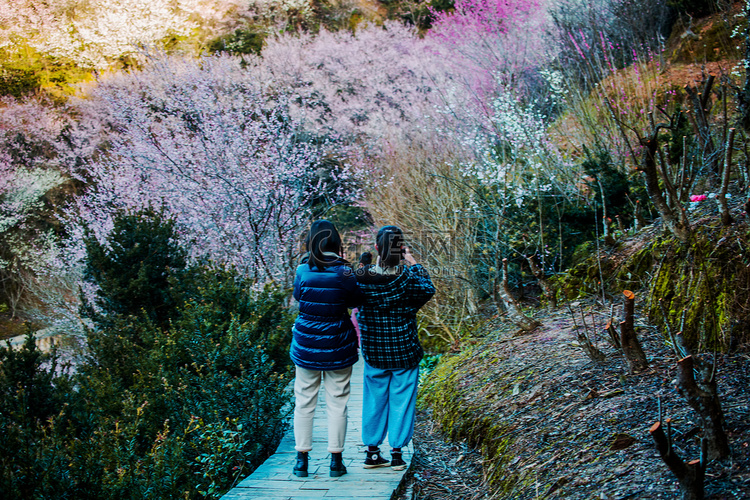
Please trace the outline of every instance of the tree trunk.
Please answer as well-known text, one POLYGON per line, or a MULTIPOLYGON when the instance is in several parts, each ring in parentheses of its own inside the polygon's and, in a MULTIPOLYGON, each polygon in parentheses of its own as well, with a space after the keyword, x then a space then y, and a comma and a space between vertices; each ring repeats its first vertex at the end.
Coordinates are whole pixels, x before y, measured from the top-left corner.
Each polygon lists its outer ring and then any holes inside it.
POLYGON ((669 468, 677 477, 682 495, 682 500, 703 500, 704 496, 704 478, 706 461, 704 452, 705 444, 702 444, 701 460, 694 460, 686 463, 677 455, 672 445, 671 434, 671 430, 668 425, 668 433, 664 432, 661 422, 657 422, 651 427, 649 432, 656 444, 658 450, 662 459, 669 468))
POLYGON ((509 320, 528 333, 542 324, 534 319, 526 316, 522 313, 511 293, 507 280, 507 258, 502 260, 502 266, 503 270, 501 283, 495 283, 494 290, 494 299, 499 309, 501 302, 508 314, 509 320))
POLYGON ((543 270, 538 262, 537 256, 535 253, 534 255, 528 256, 526 258, 530 266, 531 271, 536 278, 551 309, 557 309, 556 294, 554 289, 547 279, 543 270))
POLYGON ((727 201, 726 197, 730 178, 731 168, 732 151, 735 133, 735 128, 730 128, 729 130, 725 152, 724 166, 723 166, 721 187, 718 199, 720 205, 722 217, 722 223, 725 227, 731 225, 733 221, 729 212, 727 201))
POLYGON ((713 372, 713 365, 696 360, 690 355, 677 362, 677 390, 686 399, 688 403, 698 414, 701 420, 704 436, 707 442, 709 459, 723 459, 729 456, 730 450, 726 434, 723 429, 723 413, 717 393, 715 379, 713 372), (700 375, 700 381, 695 381, 694 370, 696 366, 700 375))
POLYGON ((636 200, 634 210, 634 230, 636 233, 640 231, 640 229, 647 225, 646 221, 641 211, 641 204, 640 200, 636 200))
POLYGON ((691 229, 684 210, 677 209, 677 215, 670 207, 663 195, 659 180, 659 174, 656 159, 656 154, 658 146, 658 135, 659 129, 665 127, 662 125, 654 127, 650 137, 641 139, 641 144, 647 149, 642 166, 640 170, 644 173, 647 193, 650 199, 663 220, 666 226, 681 242, 686 243, 690 237, 691 229))
MULTIPOLYGON (((742 89, 738 94, 739 120, 740 125, 746 130, 750 129, 750 24, 747 24, 744 35, 745 39, 744 48, 745 83, 742 89)), ((750 3, 746 2, 744 9, 745 19, 750 19, 750 3)))
POLYGON ((620 343, 622 347, 623 353, 628 363, 631 373, 643 370, 648 367, 648 362, 636 334, 634 326, 634 310, 635 294, 628 290, 622 291, 625 296, 624 315, 623 321, 620 324, 620 343))

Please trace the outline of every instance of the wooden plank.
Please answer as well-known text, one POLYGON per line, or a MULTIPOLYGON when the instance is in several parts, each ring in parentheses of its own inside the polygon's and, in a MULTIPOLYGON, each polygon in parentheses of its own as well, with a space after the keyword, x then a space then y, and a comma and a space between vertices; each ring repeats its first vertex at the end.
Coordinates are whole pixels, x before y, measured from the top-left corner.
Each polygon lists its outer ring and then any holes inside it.
POLYGON ((303 498, 308 499, 317 499, 324 498, 328 492, 323 490, 315 491, 307 491, 301 494, 281 493, 277 490, 265 488, 235 488, 221 498, 224 500, 247 500, 252 499, 259 500, 273 497, 282 498, 290 500, 299 500, 303 498))
MULTIPOLYGON (((384 499, 382 500, 390 499, 394 491, 390 485, 384 485, 380 490, 369 490, 367 491, 355 489, 344 490, 332 489, 328 491, 324 498, 357 498, 384 499)), ((297 500, 296 496, 293 500, 297 500)))
MULTIPOLYGON (((289 430, 281 441, 275 454, 270 457, 255 471, 222 497, 222 500, 311 500, 323 498, 367 498, 375 500, 388 500, 400 485, 406 471, 394 471, 389 467, 374 469, 364 469, 364 448, 361 437, 363 360, 360 360, 354 367, 352 378, 352 395, 349 401, 349 417, 346 442, 343 457, 348 473, 344 476, 333 478, 329 476, 330 455, 327 451, 327 428, 325 415, 325 395, 321 388, 313 429, 313 450, 310 454, 308 477, 300 478, 291 473, 296 459, 293 429, 289 430)), ((409 445, 404 451, 403 458, 410 465, 414 449, 409 445)), ((386 441, 381 447, 386 458, 391 445, 386 441)))

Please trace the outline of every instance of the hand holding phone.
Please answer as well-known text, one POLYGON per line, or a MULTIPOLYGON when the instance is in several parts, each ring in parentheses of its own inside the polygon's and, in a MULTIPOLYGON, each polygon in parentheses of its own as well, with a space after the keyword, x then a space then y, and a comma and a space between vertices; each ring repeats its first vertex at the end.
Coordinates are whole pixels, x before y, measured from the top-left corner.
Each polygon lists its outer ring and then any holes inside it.
POLYGON ((414 257, 411 253, 408 247, 404 246, 401 249, 402 258, 406 264, 410 266, 414 265, 418 264, 417 263, 414 257))

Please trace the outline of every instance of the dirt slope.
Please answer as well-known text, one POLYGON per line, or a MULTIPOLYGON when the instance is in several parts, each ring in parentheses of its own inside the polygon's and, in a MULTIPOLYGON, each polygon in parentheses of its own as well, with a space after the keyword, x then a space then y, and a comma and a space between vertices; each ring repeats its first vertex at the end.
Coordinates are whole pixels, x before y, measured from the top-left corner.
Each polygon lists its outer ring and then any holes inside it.
MULTIPOLYGON (((411 484, 401 499, 557 498, 576 499, 675 498, 679 488, 675 478, 660 459, 647 430, 658 418, 659 399, 665 417, 673 419, 674 445, 684 459, 698 458, 698 418, 673 387, 676 357, 664 343, 659 332, 641 323, 638 331, 651 366, 644 372, 630 376, 620 354, 600 337, 596 343, 608 357, 601 365, 590 361, 575 341, 573 321, 567 311, 560 310, 543 318, 544 326, 527 335, 516 336, 514 331, 495 330, 472 348, 443 362, 423 391, 423 399, 431 404, 431 410, 423 413, 414 440, 420 455, 415 462, 411 484), (454 443, 443 440, 452 436, 454 443)), ((750 356, 743 354, 718 355, 718 383, 733 455, 729 461, 709 463, 706 477, 707 499, 750 498, 750 356)), ((598 326, 602 326, 610 310, 591 303, 586 309, 594 312, 598 326)), ((591 329, 591 315, 586 318, 591 329)))

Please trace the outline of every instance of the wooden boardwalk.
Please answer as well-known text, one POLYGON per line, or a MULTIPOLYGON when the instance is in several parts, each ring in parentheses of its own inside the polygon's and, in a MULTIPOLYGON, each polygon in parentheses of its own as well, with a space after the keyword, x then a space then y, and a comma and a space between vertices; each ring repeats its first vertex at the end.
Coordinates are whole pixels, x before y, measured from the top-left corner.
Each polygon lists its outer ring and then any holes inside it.
MULTIPOLYGON (((315 417, 313 436, 313 449, 310 453, 308 477, 302 478, 292 475, 292 469, 296 460, 293 429, 289 430, 282 440, 274 455, 270 457, 257 469, 224 496, 221 500, 308 500, 326 498, 388 500, 393 496, 403 479, 406 471, 394 471, 389 467, 374 469, 364 469, 365 448, 361 440, 361 421, 363 397, 363 359, 354 365, 351 387, 351 395, 348 406, 348 429, 343 459, 349 473, 337 478, 329 477, 330 455, 327 451, 327 434, 324 391, 321 386, 315 417)), ((403 449, 403 458, 410 467, 413 453, 412 444, 403 449)), ((384 458, 389 458, 390 447, 387 441, 381 446, 384 458)))

